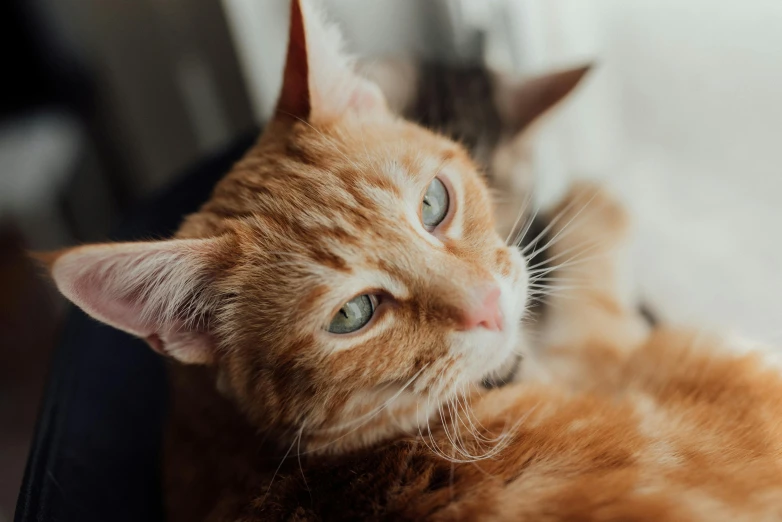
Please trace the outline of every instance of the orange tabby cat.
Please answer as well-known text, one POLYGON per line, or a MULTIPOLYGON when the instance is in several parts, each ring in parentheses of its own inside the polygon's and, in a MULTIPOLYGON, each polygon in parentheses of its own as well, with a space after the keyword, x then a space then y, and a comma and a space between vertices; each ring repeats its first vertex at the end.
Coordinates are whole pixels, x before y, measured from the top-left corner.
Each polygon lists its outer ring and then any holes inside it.
POLYGON ((648 331, 620 288, 620 251, 628 231, 624 210, 602 191, 587 185, 576 186, 553 215, 550 259, 564 261, 552 279, 496 234, 487 190, 471 160, 457 144, 391 115, 378 88, 357 76, 340 50, 340 35, 307 3, 294 0, 283 88, 276 115, 254 149, 218 184, 211 199, 169 241, 81 246, 52 256, 51 273, 61 292, 95 318, 141 338, 172 359, 172 409, 165 468, 169 521, 336 520, 779 520, 782 514, 782 378, 757 355, 739 355, 720 339, 672 330, 648 331), (560 286, 533 347, 523 336, 522 320, 529 295, 546 279, 578 282, 560 286), (516 374, 518 382, 487 392, 479 386, 486 376, 516 374), (573 262, 567 257, 586 249, 591 253, 573 262))

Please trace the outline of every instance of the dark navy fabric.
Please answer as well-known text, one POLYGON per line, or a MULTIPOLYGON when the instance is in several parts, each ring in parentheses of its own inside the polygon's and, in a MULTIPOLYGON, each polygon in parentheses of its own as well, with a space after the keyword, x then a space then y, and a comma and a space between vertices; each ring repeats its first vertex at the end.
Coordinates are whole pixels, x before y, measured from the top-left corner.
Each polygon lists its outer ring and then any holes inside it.
MULTIPOLYGON (((163 521, 160 485, 160 452, 166 393, 164 361, 140 341, 94 321, 75 308, 69 314, 51 364, 47 387, 17 505, 15 522, 90 522, 163 521)), ((138 208, 113 235, 113 240, 136 240, 168 237, 174 232, 184 216, 196 210, 208 197, 214 185, 254 142, 257 132, 252 132, 240 139, 226 150, 208 159, 186 173, 163 194, 138 208)))

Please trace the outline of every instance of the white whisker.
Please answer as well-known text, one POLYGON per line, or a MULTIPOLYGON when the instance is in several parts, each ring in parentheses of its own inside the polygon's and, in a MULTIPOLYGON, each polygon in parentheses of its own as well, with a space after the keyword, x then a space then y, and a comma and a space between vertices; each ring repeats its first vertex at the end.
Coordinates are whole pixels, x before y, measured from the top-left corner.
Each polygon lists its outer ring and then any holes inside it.
POLYGON ((390 398, 381 405, 375 409, 366 414, 335 427, 331 427, 320 430, 316 430, 309 433, 317 433, 339 431, 357 422, 361 423, 354 428, 322 446, 307 451, 305 454, 317 452, 331 445, 348 436, 364 426, 372 420, 376 416, 389 407, 391 403, 399 397, 420 375, 429 365, 428 362, 415 374, 390 398))
POLYGON ((548 224, 520 253, 525 254, 531 248, 555 226, 558 222, 565 214, 576 201, 570 201, 563 209, 554 216, 548 224))
POLYGON ((520 245, 523 241, 532 226, 540 211, 538 207, 530 216, 527 222, 520 233, 514 238, 513 245, 520 245))
MULTIPOLYGON (((597 195, 596 191, 584 205, 581 209, 578 210, 574 216, 569 219, 567 223, 542 247, 536 250, 528 257, 528 261, 532 259, 548 248, 557 241, 560 236, 565 237, 561 235, 567 231, 570 233, 569 228, 573 221, 579 217, 594 199, 597 195)), ((526 252, 529 248, 529 245, 522 250, 522 254, 526 254, 526 252)), ((567 208, 576 200, 572 200, 566 207, 567 208)), ((556 217, 559 217, 564 214, 562 212, 556 217)))
POLYGON ((266 492, 260 504, 263 505, 270 492, 272 485, 284 462, 287 458, 296 443, 295 437, 293 441, 284 455, 281 460, 270 480, 270 482, 266 492))
POLYGON ((530 192, 527 196, 522 204, 514 223, 509 232, 505 240, 505 245, 510 244, 509 241, 516 231, 516 229, 528 206, 531 201, 532 193, 530 192))

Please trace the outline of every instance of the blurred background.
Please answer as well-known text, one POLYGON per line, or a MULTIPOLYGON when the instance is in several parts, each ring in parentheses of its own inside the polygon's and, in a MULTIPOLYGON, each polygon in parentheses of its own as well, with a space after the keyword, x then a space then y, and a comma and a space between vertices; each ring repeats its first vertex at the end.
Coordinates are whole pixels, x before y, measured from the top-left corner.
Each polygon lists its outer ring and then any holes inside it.
MULTIPOLYGON (((525 75, 593 60, 598 66, 578 92, 533 138, 538 205, 551 203, 575 176, 602 179, 623 197, 636 218, 635 265, 640 293, 664 320, 729 329, 768 342, 782 343, 782 240, 782 175, 779 171, 782 128, 782 4, 777 0, 634 0, 326 0, 334 19, 340 21, 352 50, 363 56, 402 54, 488 63, 493 67, 525 75)), ((24 249, 48 249, 102 239, 127 210, 173 181, 178 172, 267 120, 278 93, 286 35, 287 0, 6 0, 0 4, 0 53, 5 69, 0 108, 0 522, 11 518, 48 365, 64 307, 25 256, 24 249)))

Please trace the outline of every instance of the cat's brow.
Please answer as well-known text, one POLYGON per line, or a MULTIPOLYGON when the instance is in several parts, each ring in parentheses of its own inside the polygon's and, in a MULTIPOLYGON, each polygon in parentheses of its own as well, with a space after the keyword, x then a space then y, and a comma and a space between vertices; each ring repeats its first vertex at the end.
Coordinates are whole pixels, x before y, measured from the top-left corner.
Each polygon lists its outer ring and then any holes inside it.
POLYGON ((441 162, 440 169, 445 164, 451 161, 456 158, 457 154, 456 150, 448 149, 441 154, 441 162))

